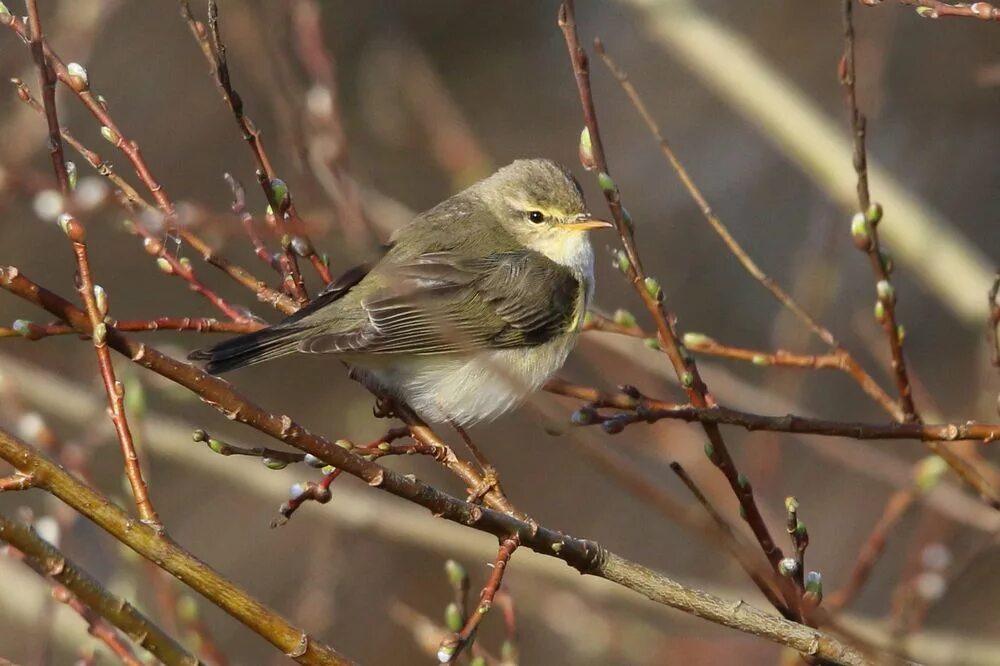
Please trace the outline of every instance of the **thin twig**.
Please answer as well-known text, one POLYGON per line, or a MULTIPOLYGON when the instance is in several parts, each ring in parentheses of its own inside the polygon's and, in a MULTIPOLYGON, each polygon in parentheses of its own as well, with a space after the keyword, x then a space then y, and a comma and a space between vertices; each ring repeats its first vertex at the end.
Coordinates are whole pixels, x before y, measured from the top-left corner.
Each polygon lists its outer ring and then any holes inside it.
POLYGON ((63 150, 55 98, 56 76, 45 56, 42 26, 37 4, 37 0, 26 0, 30 24, 30 38, 29 43, 33 58, 39 71, 39 77, 42 93, 44 111, 47 122, 49 139, 49 150, 55 176, 64 199, 70 195, 70 185, 63 150))
MULTIPOLYGON (((923 18, 935 19, 943 17, 960 17, 973 18, 988 21, 1000 21, 1000 9, 988 2, 964 2, 953 4, 937 0, 896 0, 900 5, 916 7, 916 12, 923 18)), ((862 4, 870 6, 878 4, 883 0, 859 0, 862 4)))
POLYGON ((840 78, 844 90, 853 140, 853 163, 857 178, 857 197, 859 209, 852 222, 852 235, 858 248, 867 254, 875 277, 877 294, 876 317, 883 328, 887 337, 892 357, 891 365, 904 421, 915 421, 919 419, 913 399, 903 351, 903 335, 896 316, 896 298, 895 289, 890 280, 891 260, 880 245, 878 226, 882 217, 881 205, 871 202, 869 188, 866 143, 867 119, 859 110, 856 91, 855 38, 853 22, 853 0, 842 0, 845 50, 840 67, 840 78))
POLYGON ((76 259, 80 293, 89 319, 92 338, 109 405, 109 413, 113 422, 124 460, 125 472, 130 484, 140 520, 161 532, 163 527, 151 503, 124 408, 124 385, 116 377, 106 341, 109 330, 103 319, 107 312, 107 304, 99 302, 91 272, 86 243, 86 235, 83 225, 74 218, 67 216, 62 220, 64 229, 72 244, 76 259))
MULTIPOLYGON (((665 310, 662 290, 657 282, 645 275, 636 249, 631 219, 626 217, 621 202, 619 190, 610 176, 597 121, 590 83, 588 57, 579 44, 572 0, 565 0, 560 7, 558 19, 568 50, 581 104, 590 154, 585 165, 600 170, 599 181, 623 245, 627 262, 623 262, 626 274, 656 325, 660 345, 667 354, 677 376, 693 404, 699 407, 708 407, 714 403, 693 359, 684 349, 673 327, 674 318, 665 310)), ((766 557, 775 570, 783 555, 773 539, 753 496, 752 488, 739 473, 717 425, 705 422, 702 426, 711 444, 709 458, 724 475, 738 500, 745 518, 766 557)))
POLYGON ((479 604, 467 617, 465 622, 460 631, 448 636, 442 641, 437 653, 440 663, 451 663, 460 655, 475 633, 482 620, 493 605, 494 598, 501 586, 506 569, 511 557, 520 545, 519 537, 515 536, 501 540, 490 578, 481 592, 479 604))
MULTIPOLYGON (((252 333, 266 326, 258 321, 226 321, 201 317, 164 317, 146 320, 117 320, 106 317, 105 322, 108 327, 128 332, 185 331, 200 333, 252 333)), ((52 336, 67 335, 77 333, 72 327, 60 322, 41 324, 22 319, 15 321, 12 327, 0 327, 0 338, 17 337, 33 341, 52 336)))
POLYGON ((573 420, 578 425, 609 424, 604 427, 613 434, 634 423, 652 423, 659 420, 668 419, 738 426, 750 431, 761 430, 807 434, 868 440, 885 440, 906 439, 932 442, 1000 439, 1000 424, 955 423, 935 424, 911 423, 874 423, 833 421, 795 415, 769 416, 733 409, 719 405, 707 408, 671 403, 644 396, 636 397, 628 392, 609 392, 570 383, 557 378, 546 383, 545 388, 549 392, 586 401, 584 414, 573 420), (628 412, 606 416, 591 410, 603 407, 628 412))
POLYGON ((129 638, 166 664, 199 664, 198 660, 127 601, 113 594, 51 544, 45 541, 29 527, 0 514, 0 540, 7 542, 23 554, 25 563, 41 575, 68 589, 74 597, 126 634, 129 638))
POLYGON ((987 324, 987 337, 991 358, 991 364, 998 369, 1000 369, 1000 297, 1000 271, 998 271, 988 295, 988 300, 989 316, 987 324))

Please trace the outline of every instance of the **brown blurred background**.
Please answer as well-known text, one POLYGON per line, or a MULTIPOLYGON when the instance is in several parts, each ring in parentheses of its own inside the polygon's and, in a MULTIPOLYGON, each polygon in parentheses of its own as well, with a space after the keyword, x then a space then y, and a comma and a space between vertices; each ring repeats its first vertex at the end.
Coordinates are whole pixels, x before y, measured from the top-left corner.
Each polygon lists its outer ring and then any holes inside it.
MULTIPOLYGON (((469 182, 518 157, 545 156, 573 166, 596 213, 603 210, 600 193, 576 159, 581 114, 553 0, 489 2, 320 2, 323 37, 335 60, 351 172, 372 202, 375 190, 411 210, 424 210, 469 182)), ((335 482, 330 505, 307 505, 280 530, 267 527, 290 483, 311 477, 308 469, 269 472, 253 459, 221 458, 190 441, 183 428, 165 452, 145 455, 153 500, 175 540, 352 658, 368 664, 434 663, 391 612, 401 602, 438 622, 450 596, 442 566, 453 550, 471 571, 474 595, 488 576, 490 538, 440 529, 433 519, 346 477, 335 482), (341 492, 356 509, 370 500, 379 511, 352 527, 335 517, 341 492), (428 543, 386 525, 383 513, 402 516, 428 543), (218 476, 219 462, 237 473, 218 476)), ((874 292, 867 262, 849 243, 847 212, 755 126, 675 59, 629 3, 582 1, 577 8, 582 40, 598 35, 627 71, 715 210, 761 266, 823 320, 888 389, 886 345, 871 315, 874 292)), ((1000 257, 1000 124, 1000 27, 971 20, 925 20, 888 1, 876 9, 857 8, 861 100, 870 117, 870 150, 899 182, 938 211, 994 265, 1000 257)), ((65 61, 81 61, 125 134, 136 140, 168 195, 217 214, 205 233, 229 257, 265 276, 229 210, 228 170, 244 182, 255 214, 263 209, 251 159, 174 2, 65 2, 41 2, 50 42, 65 61)), ((494 462, 514 503, 545 525, 590 538, 685 582, 764 604, 726 553, 675 526, 587 461, 573 439, 588 438, 626 453, 682 503, 692 504, 666 463, 681 460, 724 512, 738 522, 732 497, 705 463, 697 427, 669 424, 631 428, 617 437, 566 427, 574 402, 542 394, 520 412, 472 432, 494 462)), ((634 220, 648 271, 659 278, 683 331, 699 331, 740 347, 822 351, 742 269, 703 221, 607 70, 594 61, 594 92, 611 168, 634 220)), ((518 552, 505 581, 517 605, 521 664, 777 663, 778 648, 577 579, 554 577, 536 566, 536 555, 518 552)), ((905 440, 869 445, 729 430, 728 441, 779 536, 785 495, 798 496, 812 540, 806 564, 823 574, 827 593, 841 586, 894 485, 886 482, 887 469, 904 482, 926 449, 905 440)), ((234 82, 322 251, 342 270, 364 258, 372 245, 348 239, 303 148, 313 136, 305 93, 311 84, 295 52, 287 2, 219 2, 234 82)), ((920 574, 926 544, 943 544, 951 555, 943 596, 930 604, 923 631, 983 639, 997 635, 997 558, 987 545, 1000 523, 948 479, 952 491, 911 511, 891 534, 888 549, 851 613, 882 623, 902 582, 920 574)), ((918 403, 930 418, 996 420, 997 375, 988 366, 982 324, 962 319, 918 278, 929 257, 898 264, 895 278, 918 403)), ((839 1, 697 2, 703 14, 740 37, 847 134, 835 66, 842 49, 839 1)), ((58 226, 37 218, 38 191, 53 187, 42 122, 10 93, 0 101, 0 259, 65 295, 72 295, 72 258, 58 226)), ((294 359, 237 373, 232 380, 251 397, 327 435, 366 442, 387 427, 370 416, 371 398, 334 363, 294 359)), ((105 205, 87 216, 96 278, 111 294, 111 314, 120 318, 216 314, 178 280, 161 275, 135 238, 120 231, 121 209, 105 205)), ((707 379, 720 400, 770 413, 799 412, 853 420, 886 420, 853 383, 836 373, 773 369, 705 360, 707 379)), ((78 412, 29 391, 0 411, 1 425, 17 429, 37 409, 65 440, 95 447, 89 460, 97 486, 124 498, 119 460, 100 411, 78 412)), ((662 357, 629 339, 602 344, 586 336, 563 374, 605 387, 630 382, 655 395, 679 397, 662 357)), ((0 656, 33 664, 48 636, 44 586, 15 561, 0 561, 0 656)), ((67 551, 94 574, 156 613, 147 577, 94 527, 80 520, 60 540, 67 551)), ((101 395, 90 346, 68 337, 33 342, 2 340, 0 374, 26 381, 5 359, 34 364, 101 395)), ((149 410, 249 445, 271 445, 176 390, 119 363, 131 386, 144 388, 149 410)), ((268 645, 204 601, 200 610, 232 663, 280 663, 268 645)), ((629 308, 642 319, 640 304, 610 262, 611 237, 596 237, 599 309, 629 308)), ((60 120, 134 182, 133 174, 76 100, 61 92, 60 120)), ((0 33, 0 75, 37 83, 28 48, 8 31, 0 33)), ((276 316, 181 247, 202 277, 222 295, 272 321, 276 316)), ((87 638, 82 622, 70 615, 51 646, 53 664, 69 663, 87 638)), ((410 457, 388 462, 458 494, 464 489, 433 464, 410 457)), ((35 492, 0 496, 0 509, 8 514, 27 504, 39 516, 54 512, 55 503, 35 492)), ((146 337, 180 355, 205 342, 194 334, 156 333, 146 337)), ((45 317, 9 295, 0 294, 0 323, 45 317)), ((498 613, 486 619, 479 639, 496 652, 504 630, 498 613)), ((383 207, 380 223, 391 228, 399 214, 383 207)), ((886 225, 907 225, 887 210, 886 225)), ((82 180, 92 172, 74 155, 82 180)))

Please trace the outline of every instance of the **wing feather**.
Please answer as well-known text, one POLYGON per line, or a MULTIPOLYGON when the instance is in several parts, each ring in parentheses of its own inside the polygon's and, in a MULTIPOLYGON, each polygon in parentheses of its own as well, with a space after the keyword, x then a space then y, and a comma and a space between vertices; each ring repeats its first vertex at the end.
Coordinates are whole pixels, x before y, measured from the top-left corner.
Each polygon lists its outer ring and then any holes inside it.
POLYGON ((359 302, 366 316, 361 325, 349 331, 326 332, 318 331, 301 342, 302 351, 314 353, 397 354, 444 354, 480 349, 498 349, 540 345, 562 333, 580 306, 580 284, 570 271, 536 252, 526 250, 507 252, 480 258, 465 258, 449 252, 427 253, 386 269, 384 278, 387 285, 359 302))

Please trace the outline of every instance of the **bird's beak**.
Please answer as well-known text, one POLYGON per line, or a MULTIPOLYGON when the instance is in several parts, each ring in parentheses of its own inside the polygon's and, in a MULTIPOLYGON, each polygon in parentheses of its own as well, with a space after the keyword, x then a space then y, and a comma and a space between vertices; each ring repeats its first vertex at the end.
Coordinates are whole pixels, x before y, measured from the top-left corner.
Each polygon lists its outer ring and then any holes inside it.
POLYGON ((601 228, 610 228, 614 227, 613 223, 604 220, 594 219, 588 214, 580 214, 574 221, 563 223, 562 227, 577 231, 583 231, 601 228))

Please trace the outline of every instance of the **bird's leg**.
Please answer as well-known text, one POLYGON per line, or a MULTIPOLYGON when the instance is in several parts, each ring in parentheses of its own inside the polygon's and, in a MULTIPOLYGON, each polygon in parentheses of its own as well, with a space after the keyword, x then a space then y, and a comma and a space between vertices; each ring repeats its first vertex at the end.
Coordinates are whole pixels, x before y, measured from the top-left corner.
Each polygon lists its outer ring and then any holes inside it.
POLYGON ((469 489, 468 501, 473 502, 481 500, 484 495, 494 489, 500 494, 504 495, 500 482, 498 474, 495 468, 478 447, 474 443, 465 430, 458 424, 450 422, 453 427, 463 440, 482 470, 483 476, 482 482, 469 489))

